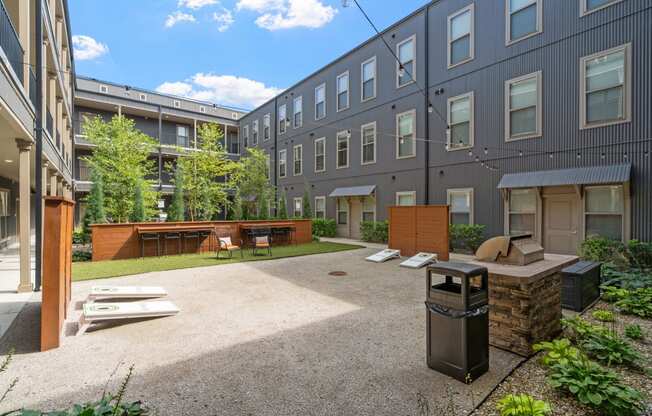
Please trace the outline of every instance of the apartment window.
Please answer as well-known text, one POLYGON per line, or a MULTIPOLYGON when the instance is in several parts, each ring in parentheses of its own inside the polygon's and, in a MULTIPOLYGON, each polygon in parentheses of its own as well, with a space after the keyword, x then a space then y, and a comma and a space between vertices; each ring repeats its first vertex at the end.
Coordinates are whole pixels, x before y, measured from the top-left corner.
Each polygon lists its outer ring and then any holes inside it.
POLYGON ((508 207, 509 211, 509 234, 514 235, 528 233, 534 236, 535 232, 537 201, 535 189, 514 189, 510 190, 508 207))
POLYGON ((630 111, 631 91, 631 58, 629 45, 625 45, 592 55, 581 59, 581 127, 586 128, 602 126, 630 121, 631 117, 630 111))
POLYGON ((624 206, 623 188, 620 184, 613 186, 598 186, 585 188, 585 234, 586 238, 593 236, 600 236, 620 241, 623 240, 624 206))
POLYGON ((203 106, 199 106, 199 109, 200 113, 206 113, 206 108, 203 106))
POLYGON ((243 145, 244 147, 248 147, 249 143, 249 125, 245 125, 243 128, 243 145))
POLYGON ((178 100, 173 100, 173 106, 176 108, 181 108, 181 102, 178 100))
POLYGON ((376 57, 374 57, 362 63, 361 68, 361 101, 363 102, 372 99, 376 97, 376 57))
POLYGON ((349 167, 349 142, 350 134, 345 131, 337 134, 337 169, 349 167))
POLYGON ((581 10, 581 15, 585 15, 602 9, 611 6, 623 0, 580 0, 581 10))
POLYGON ((399 59, 397 63, 397 87, 401 87, 416 81, 416 34, 398 44, 397 47, 397 55, 399 59))
POLYGON ((506 107, 505 111, 506 117, 505 121, 506 137, 506 141, 541 136, 542 114, 542 101, 541 72, 531 74, 507 81, 505 85, 505 99, 506 107))
POLYGON ((294 98, 293 105, 293 127, 298 128, 302 127, 303 121, 303 111, 302 96, 294 98))
POLYGON ((147 101, 147 94, 143 93, 140 93, 139 95, 139 99, 142 101, 147 101))
POLYGON ((302 174, 303 160, 303 150, 302 145, 295 145, 293 148, 293 172, 294 176, 298 176, 302 174))
POLYGON ((176 131, 177 129, 177 135, 176 139, 177 143, 177 146, 184 147, 189 147, 189 128, 186 126, 178 125, 176 131))
POLYGON ((319 197, 315 197, 314 206, 315 206, 314 211, 314 217, 317 218, 321 218, 321 219, 325 218, 326 210, 326 200, 325 196, 317 196, 319 197))
POLYGON ((450 129, 448 144, 448 150, 455 150, 473 147, 474 141, 474 128, 473 124, 474 116, 474 97, 473 92, 448 99, 448 122, 450 129))
POLYGON ((543 0, 506 0, 506 44, 510 44, 534 35, 542 31, 542 4, 543 0))
POLYGON ((232 119, 234 120, 238 120, 239 116, 238 117, 238 113, 233 112, 231 115, 232 119))
POLYGON ((99 88, 100 93, 108 94, 109 90, 107 85, 100 85, 99 88))
POLYGON ((396 195, 396 205, 399 206, 412 206, 416 205, 416 192, 414 191, 404 191, 402 192, 397 192, 396 195))
POLYGON ((449 189, 447 193, 448 204, 450 208, 449 212, 450 218, 449 217, 450 224, 473 224, 473 189, 449 189))
POLYGON ((303 209, 302 204, 302 198, 300 197, 295 197, 297 198, 293 198, 293 216, 296 218, 301 218, 303 209))
POLYGON ((341 111, 349 108, 349 75, 348 71, 337 77, 336 87, 337 105, 337 111, 341 111))
POLYGON ((263 119, 263 140, 266 141, 270 139, 270 130, 271 119, 270 114, 266 114, 263 119))
POLYGON ((340 225, 347 225, 348 223, 348 201, 345 200, 347 199, 342 198, 338 198, 337 201, 337 224, 340 225))
POLYGON ((259 121, 258 120, 254 120, 256 121, 253 121, 252 132, 252 146, 257 146, 258 142, 259 125, 259 121))
POLYGON ((326 116, 326 88, 324 83, 315 89, 315 120, 320 120, 326 116))
POLYGON ((474 5, 472 4, 448 17, 448 68, 473 60, 474 55, 474 5))
POLYGON ((401 114, 398 114, 396 119, 397 127, 396 152, 397 159, 413 157, 416 156, 416 142, 415 138, 416 122, 416 110, 412 110, 401 114))
POLYGON ((372 222, 376 220, 376 207, 375 198, 371 197, 365 197, 362 202, 362 218, 361 218, 363 222, 372 222))
POLYGON ((285 178, 287 174, 287 150, 284 149, 279 151, 279 161, 278 159, 279 176, 281 178, 285 178))
POLYGON ((326 160, 326 139, 324 138, 315 139, 314 146, 315 153, 314 170, 317 173, 326 171, 325 158, 326 160))
POLYGON ((284 104, 279 107, 278 114, 279 130, 279 134, 283 134, 286 132, 287 128, 287 109, 286 104, 284 104))
POLYGON ((362 126, 361 129, 361 165, 376 163, 376 121, 362 126))

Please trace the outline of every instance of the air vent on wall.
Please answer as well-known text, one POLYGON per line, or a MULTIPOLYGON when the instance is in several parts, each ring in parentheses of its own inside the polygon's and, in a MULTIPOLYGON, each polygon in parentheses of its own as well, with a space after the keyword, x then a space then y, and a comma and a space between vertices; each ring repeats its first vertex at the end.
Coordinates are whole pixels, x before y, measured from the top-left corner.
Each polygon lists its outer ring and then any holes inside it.
POLYGON ((237 120, 238 118, 238 114, 234 112, 233 114, 232 112, 232 119, 237 120))
POLYGON ((108 92, 108 86, 104 85, 100 85, 99 87, 99 91, 102 93, 107 94, 108 92))
POLYGON ((141 93, 139 95, 140 100, 143 101, 147 101, 147 94, 141 93))

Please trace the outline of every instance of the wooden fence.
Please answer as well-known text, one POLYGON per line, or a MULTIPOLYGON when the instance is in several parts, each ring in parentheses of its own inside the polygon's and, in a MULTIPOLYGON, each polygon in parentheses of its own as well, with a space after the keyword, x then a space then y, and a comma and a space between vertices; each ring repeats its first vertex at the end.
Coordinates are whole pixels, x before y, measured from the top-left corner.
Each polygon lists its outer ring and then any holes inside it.
POLYGON ((389 248, 401 250, 401 256, 411 256, 419 252, 437 253, 439 260, 445 261, 449 260, 449 206, 426 205, 426 206, 397 206, 389 207, 389 233, 388 244, 389 248))
POLYGON ((41 336, 41 352, 59 347, 64 322, 68 315, 71 296, 71 289, 72 241, 74 202, 61 197, 44 197, 44 205, 42 275, 41 336))

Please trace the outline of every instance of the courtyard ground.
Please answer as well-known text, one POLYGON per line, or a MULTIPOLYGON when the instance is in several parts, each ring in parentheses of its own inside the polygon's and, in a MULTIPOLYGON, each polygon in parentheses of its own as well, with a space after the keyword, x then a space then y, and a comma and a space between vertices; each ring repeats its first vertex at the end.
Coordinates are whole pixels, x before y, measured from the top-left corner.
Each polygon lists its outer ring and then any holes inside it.
MULTIPOLYGON (((97 398, 107 386, 114 392, 130 364, 135 364, 135 373, 127 395, 129 400, 144 400, 160 415, 417 415, 417 396, 426 397, 432 408, 444 408, 453 400, 460 416, 477 404, 522 360, 518 356, 491 348, 490 371, 469 387, 429 369, 425 362, 425 271, 400 268, 396 260, 381 265, 362 260, 377 248, 362 249, 301 257, 162 272, 104 280, 102 284, 131 285, 163 285, 169 292, 169 299, 178 305, 182 312, 174 317, 135 322, 98 329, 82 336, 65 338, 61 349, 36 354, 39 304, 34 300, 23 311, 0 344, 3 355, 13 346, 17 350, 10 368, 0 379, 3 384, 18 376, 20 381, 0 410, 24 406, 51 409, 97 398), (345 271, 347 276, 329 276, 330 271, 345 271)), ((80 302, 96 282, 75 282, 72 297, 80 302)))

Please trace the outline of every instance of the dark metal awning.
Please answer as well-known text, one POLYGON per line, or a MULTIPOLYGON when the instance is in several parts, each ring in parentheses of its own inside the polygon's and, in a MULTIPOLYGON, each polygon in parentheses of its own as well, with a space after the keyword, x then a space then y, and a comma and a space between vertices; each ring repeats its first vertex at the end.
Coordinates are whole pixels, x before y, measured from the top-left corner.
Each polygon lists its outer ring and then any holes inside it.
POLYGON ((346 187, 340 188, 336 188, 334 191, 330 193, 329 197, 356 197, 369 196, 373 194, 375 190, 376 185, 370 185, 366 186, 346 187))
POLYGON ((528 172, 509 174, 504 175, 498 185, 498 189, 520 188, 552 186, 621 183, 629 181, 631 170, 631 164, 588 167, 554 170, 528 172))

